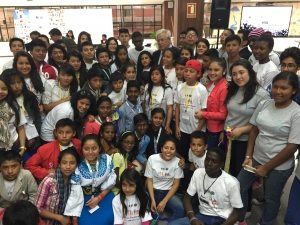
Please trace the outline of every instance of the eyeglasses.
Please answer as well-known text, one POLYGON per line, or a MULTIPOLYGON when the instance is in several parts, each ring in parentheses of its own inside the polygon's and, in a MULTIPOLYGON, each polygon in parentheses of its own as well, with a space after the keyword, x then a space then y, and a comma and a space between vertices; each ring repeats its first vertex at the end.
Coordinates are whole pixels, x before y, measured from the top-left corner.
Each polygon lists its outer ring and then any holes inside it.
POLYGON ((287 64, 283 63, 284 64, 280 64, 281 69, 282 68, 285 68, 292 69, 297 67, 297 65, 292 63, 287 64))

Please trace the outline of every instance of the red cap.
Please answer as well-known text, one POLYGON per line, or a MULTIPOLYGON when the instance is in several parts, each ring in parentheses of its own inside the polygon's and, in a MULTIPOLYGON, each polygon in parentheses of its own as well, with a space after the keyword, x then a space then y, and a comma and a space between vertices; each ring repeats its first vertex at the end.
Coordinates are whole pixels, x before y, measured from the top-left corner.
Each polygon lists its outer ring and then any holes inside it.
POLYGON ((188 68, 192 68, 198 72, 199 74, 202 69, 202 65, 199 60, 193 59, 192 60, 188 60, 186 63, 185 67, 188 68))

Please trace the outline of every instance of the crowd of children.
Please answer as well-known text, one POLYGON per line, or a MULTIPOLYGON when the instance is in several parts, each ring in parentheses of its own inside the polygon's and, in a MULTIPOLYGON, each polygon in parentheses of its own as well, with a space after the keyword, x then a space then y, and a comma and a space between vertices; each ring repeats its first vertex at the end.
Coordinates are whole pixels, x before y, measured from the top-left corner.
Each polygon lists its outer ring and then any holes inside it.
MULTIPOLYGON (((53 43, 40 34, 28 44, 26 52, 24 41, 18 38, 12 38, 9 43, 14 58, 4 65, 0 80, 0 216, 4 223, 11 216, 11 210, 19 205, 26 205, 23 200, 31 201, 37 208, 41 219, 31 224, 87 225, 100 223, 106 225, 148 225, 160 222, 169 224, 246 225, 246 212, 251 210, 251 187, 254 180, 264 186, 264 209, 259 225, 271 225, 276 218, 280 205, 280 197, 285 184, 293 171, 295 163, 294 156, 299 144, 300 109, 299 80, 296 74, 300 67, 300 49, 295 47, 288 48, 279 56, 273 51, 274 41, 270 33, 258 28, 248 33, 242 29, 236 34, 230 29, 225 29, 221 36, 221 49, 211 49, 208 40, 199 37, 196 29, 191 27, 181 34, 186 36, 179 49, 171 44, 171 31, 164 29, 156 31, 157 51, 143 45, 143 33, 132 32, 133 47, 129 45, 130 34, 127 29, 119 29, 119 41, 114 37, 109 37, 102 45, 95 47, 88 32, 82 31, 78 37, 77 49, 68 45, 75 36, 64 38, 56 27, 49 32, 53 43)), ((286 225, 300 224, 300 218, 296 211, 299 207, 300 167, 298 163, 291 192, 285 220, 286 225)))

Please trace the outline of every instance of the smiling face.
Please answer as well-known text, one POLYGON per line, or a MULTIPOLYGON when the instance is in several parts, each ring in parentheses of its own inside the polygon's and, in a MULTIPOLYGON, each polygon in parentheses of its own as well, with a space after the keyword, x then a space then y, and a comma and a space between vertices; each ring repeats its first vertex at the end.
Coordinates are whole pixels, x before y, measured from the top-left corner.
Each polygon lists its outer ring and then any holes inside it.
POLYGON ((213 82, 217 82, 221 80, 225 74, 224 68, 219 65, 218 63, 213 61, 213 62, 210 63, 208 71, 208 75, 209 79, 213 82))
POLYGON ((112 110, 112 106, 111 102, 105 101, 103 101, 100 105, 99 103, 98 110, 98 115, 99 115, 101 119, 105 120, 106 118, 107 117, 111 115, 112 110))
POLYGON ((197 45, 196 50, 197 50, 197 54, 199 55, 203 55, 208 49, 207 45, 203 42, 200 41, 197 45))
POLYGON ((123 181, 121 186, 122 190, 126 196, 130 196, 134 194, 135 194, 136 190, 136 184, 134 182, 130 182, 130 181, 125 180, 123 181))
POLYGON ((17 52, 25 50, 24 49, 23 43, 17 40, 16 40, 12 42, 10 48, 10 49, 14 56, 15 56, 17 52))
POLYGON ((296 92, 297 91, 291 86, 287 80, 278 80, 274 82, 273 81, 271 95, 275 102, 275 105, 280 107, 284 107, 288 105, 289 105, 293 98, 293 96, 296 92))
POLYGON ((25 76, 29 76, 29 75, 31 71, 31 66, 29 61, 27 57, 23 56, 19 56, 21 57, 18 57, 16 65, 17 70, 23 74, 25 76))
POLYGON ((166 141, 164 145, 162 146, 161 151, 161 156, 163 160, 168 161, 172 160, 176 155, 176 146, 174 142, 172 141, 166 141))
POLYGON ((267 42, 263 41, 255 41, 253 45, 253 51, 252 51, 254 56, 256 60, 261 61, 267 61, 265 60, 269 59, 269 54, 271 51, 267 42))
POLYGON ((81 62, 79 58, 74 56, 71 56, 68 62, 73 68, 75 71, 79 71, 81 66, 81 62))
POLYGON ((204 141, 203 139, 199 138, 191 138, 191 141, 190 146, 191 150, 195 156, 200 157, 202 157, 205 153, 207 146, 204 141))
POLYGON ((125 80, 129 81, 130 80, 135 80, 136 78, 136 71, 134 66, 131 66, 127 67, 127 68, 124 74, 124 76, 125 80))
POLYGON ((172 67, 174 62, 173 55, 173 54, 170 50, 166 50, 163 55, 162 61, 163 59, 163 65, 167 67, 172 67))
POLYGON ((134 135, 128 135, 127 137, 123 138, 121 145, 122 145, 123 150, 124 150, 128 153, 132 151, 135 145, 135 140, 136 140, 134 135))
POLYGON ((248 70, 244 67, 241 65, 237 65, 232 68, 232 77, 233 81, 236 85, 240 87, 244 87, 249 81, 250 80, 250 76, 248 70))
POLYGON ((86 140, 82 147, 82 152, 84 159, 88 161, 89 163, 93 163, 96 162, 100 153, 100 148, 98 144, 95 140, 86 140))
POLYGON ((108 50, 113 53, 116 52, 117 44, 118 43, 114 40, 110 40, 110 42, 108 44, 108 50))
POLYGON ((156 113, 152 116, 151 120, 152 126, 154 126, 156 128, 160 128, 163 124, 164 118, 162 113, 156 113))
POLYGON ((61 87, 66 88, 68 88, 70 85, 73 79, 74 79, 72 75, 70 74, 65 73, 61 72, 60 71, 58 78, 59 83, 61 87))
POLYGON ((77 102, 77 110, 80 112, 78 113, 85 114, 87 112, 90 107, 91 103, 89 99, 85 98, 81 99, 80 98, 77 102))
POLYGON ((58 63, 62 63, 64 59, 64 55, 62 50, 57 48, 54 48, 51 54, 51 57, 54 61, 58 63))

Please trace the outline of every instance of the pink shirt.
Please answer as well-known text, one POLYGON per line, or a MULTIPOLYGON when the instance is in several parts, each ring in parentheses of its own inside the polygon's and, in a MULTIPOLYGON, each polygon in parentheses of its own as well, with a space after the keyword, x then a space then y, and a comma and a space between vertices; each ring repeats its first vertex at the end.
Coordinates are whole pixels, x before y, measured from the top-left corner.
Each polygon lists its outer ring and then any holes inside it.
MULTIPOLYGON (((207 110, 201 113, 202 117, 207 120, 207 127, 208 131, 213 132, 221 132, 224 128, 225 118, 226 120, 227 114, 227 109, 225 99, 226 101, 227 91, 227 84, 228 84, 225 78, 223 78, 217 83, 211 92, 208 97, 207 104, 207 110)), ((209 88, 213 83, 214 82, 210 82, 209 84, 208 82, 207 88, 209 88)))

